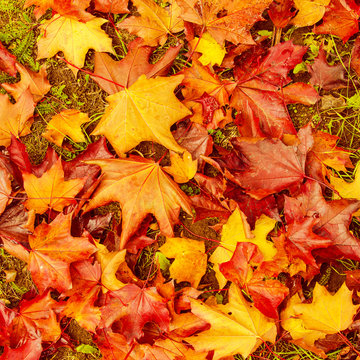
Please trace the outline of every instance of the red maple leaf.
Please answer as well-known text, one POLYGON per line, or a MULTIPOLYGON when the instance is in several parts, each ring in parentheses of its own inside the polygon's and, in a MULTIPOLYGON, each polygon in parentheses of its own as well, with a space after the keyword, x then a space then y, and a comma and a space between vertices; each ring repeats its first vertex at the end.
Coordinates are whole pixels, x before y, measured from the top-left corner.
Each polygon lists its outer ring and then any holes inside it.
POLYGON ((242 122, 239 126, 240 133, 244 136, 260 137, 265 136, 276 137, 280 137, 284 134, 295 134, 296 132, 286 108, 286 104, 292 102, 301 102, 305 104, 315 104, 319 97, 315 89, 309 85, 298 83, 292 85, 299 90, 290 87, 289 94, 286 87, 291 81, 287 74, 294 66, 302 61, 302 57, 306 52, 308 48, 298 45, 294 45, 290 40, 272 47, 268 52, 258 46, 248 52, 247 56, 243 55, 241 59, 241 63, 238 63, 234 70, 237 85, 233 93, 230 104, 239 111, 242 122))
POLYGON ((129 284, 119 290, 108 293, 105 303, 101 308, 102 316, 102 327, 109 327, 115 322, 120 331, 126 338, 130 344, 135 339, 140 339, 144 334, 142 330, 144 325, 148 322, 153 322, 157 324, 162 331, 169 331, 170 316, 164 300, 158 293, 155 288, 140 288, 133 284, 129 284))

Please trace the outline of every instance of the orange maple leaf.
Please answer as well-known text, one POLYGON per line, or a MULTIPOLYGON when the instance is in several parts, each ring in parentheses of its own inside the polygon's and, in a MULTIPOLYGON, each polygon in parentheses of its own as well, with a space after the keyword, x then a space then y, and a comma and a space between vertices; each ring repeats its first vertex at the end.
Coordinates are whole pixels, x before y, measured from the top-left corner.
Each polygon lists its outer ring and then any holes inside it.
POLYGON ((201 26, 200 35, 206 30, 219 44, 223 45, 226 40, 236 44, 255 44, 250 33, 250 30, 254 23, 263 19, 261 16, 262 12, 272 3, 272 0, 252 0, 248 1, 238 0, 221 0, 217 1, 207 0, 176 0, 182 10, 181 16, 184 20, 201 26))
POLYGON ((127 29, 128 31, 136 34, 144 39, 146 44, 152 46, 156 46, 159 44, 163 45, 166 41, 168 34, 176 33, 182 31, 184 27, 183 21, 180 17, 181 10, 176 2, 173 0, 168 1, 169 6, 165 8, 161 7, 152 0, 133 0, 133 2, 141 16, 132 16, 126 19, 118 25, 121 28, 127 29))
POLYGON ((5 83, 1 85, 8 92, 17 100, 18 100, 23 92, 27 91, 28 87, 33 97, 35 102, 37 102, 50 90, 51 86, 47 78, 47 72, 45 66, 42 66, 38 73, 34 72, 17 63, 15 66, 21 76, 21 80, 19 82, 12 84, 7 84, 5 83))
POLYGON ((73 237, 70 233, 72 213, 67 215, 59 214, 51 224, 47 224, 43 223, 36 227, 33 235, 29 235, 29 243, 32 250, 29 255, 29 261, 28 268, 32 275, 33 280, 42 294, 47 288, 54 288, 61 292, 70 289, 72 285, 70 274, 69 266, 72 262, 86 259, 97 250, 96 246, 91 244, 88 237, 73 237))
POLYGON ((8 95, 0 94, 0 146, 9 146, 11 142, 11 135, 20 136, 27 135, 30 131, 30 127, 33 120, 32 118, 35 106, 32 95, 28 89, 27 91, 23 92, 16 103, 12 104, 9 99, 8 95))
POLYGON ((83 187, 86 179, 71 179, 67 181, 64 180, 64 173, 60 157, 48 171, 47 171, 39 178, 30 173, 23 173, 24 187, 28 197, 25 203, 26 208, 35 210, 37 213, 41 214, 45 212, 50 208, 56 211, 62 211, 64 207, 74 202, 73 198, 83 187))
POLYGON ((99 165, 103 172, 103 178, 93 197, 90 201, 85 210, 88 211, 95 208, 113 201, 117 201, 121 204, 123 220, 122 221, 122 230, 120 244, 120 249, 124 248, 129 238, 135 231, 146 215, 150 213, 155 216, 159 224, 160 229, 165 236, 173 237, 173 231, 172 226, 178 222, 178 216, 181 208, 191 215, 190 201, 184 193, 179 189, 178 185, 169 178, 163 171, 158 164, 149 159, 144 159, 137 156, 133 156, 128 159, 115 159, 88 161, 86 163, 99 165))
POLYGON ((40 334, 42 341, 56 342, 60 338, 61 334, 60 324, 59 323, 56 316, 55 310, 58 304, 51 296, 50 291, 48 291, 43 294, 37 296, 31 300, 22 300, 17 316, 13 321, 11 325, 13 330, 12 335, 13 341, 22 343, 21 342, 28 337, 33 338, 37 338, 40 334))

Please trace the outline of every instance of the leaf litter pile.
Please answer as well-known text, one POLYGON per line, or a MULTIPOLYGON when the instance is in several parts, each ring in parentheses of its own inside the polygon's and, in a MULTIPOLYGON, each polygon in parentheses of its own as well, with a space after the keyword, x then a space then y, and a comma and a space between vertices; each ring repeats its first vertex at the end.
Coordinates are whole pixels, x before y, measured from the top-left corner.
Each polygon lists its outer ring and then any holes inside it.
POLYGON ((354 0, 293 1, 289 0, 156 0, 47 0, 1 1, 0 6, 0 147, 0 359, 142 359, 146 360, 215 359, 359 359, 360 301, 360 173, 358 167, 360 140, 359 110, 360 40, 357 36, 360 7, 354 0))

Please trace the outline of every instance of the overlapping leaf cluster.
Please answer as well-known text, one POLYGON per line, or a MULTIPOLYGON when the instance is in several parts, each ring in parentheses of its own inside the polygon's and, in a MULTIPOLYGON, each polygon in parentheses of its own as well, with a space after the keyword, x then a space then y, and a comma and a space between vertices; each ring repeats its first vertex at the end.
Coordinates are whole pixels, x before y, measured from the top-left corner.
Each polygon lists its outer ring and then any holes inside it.
MULTIPOLYGON (((0 70, 12 76, 20 75, 20 82, 1 85, 9 93, 0 95, 0 144, 3 148, 0 166, 0 236, 4 249, 25 262, 36 287, 13 309, 0 302, 0 340, 4 350, 1 359, 39 359, 45 349, 55 349, 66 343, 61 321, 71 317, 90 332, 104 359, 224 359, 237 354, 247 357, 264 342, 274 343, 280 336, 322 356, 326 348, 318 342, 354 326, 359 302, 351 290, 359 288, 359 271, 347 273, 347 280, 335 293, 316 283, 310 300, 303 295, 304 284, 313 283, 323 264, 340 259, 360 260, 360 240, 348 229, 353 218, 360 208, 358 177, 351 184, 334 175, 353 168, 349 152, 337 146, 337 137, 318 130, 310 123, 296 131, 286 105, 297 103, 314 106, 321 98, 321 91, 343 88, 347 78, 341 67, 328 65, 323 48, 313 64, 308 65, 312 83, 292 82, 289 72, 302 61, 308 49, 287 40, 269 48, 253 39, 250 30, 266 11, 278 31, 289 24, 308 26, 324 20, 314 31, 336 35, 345 42, 358 31, 357 25, 360 9, 353 0, 330 0, 323 3, 261 0, 243 1, 172 0, 165 3, 151 0, 109 0, 48 1, 26 0, 24 7, 34 6, 34 13, 39 21, 38 60, 51 57, 62 51, 64 60, 76 76, 83 66, 88 49, 95 49, 93 78, 108 95, 106 110, 92 132, 85 134, 82 125, 91 121, 87 115, 75 109, 64 109, 50 119, 42 136, 59 147, 89 141, 87 148, 71 161, 63 161, 50 145, 42 164, 34 165, 30 161, 21 137, 31 132, 37 104, 51 89, 44 66, 37 74, 20 64, 4 47, 0 47, 0 70), (174 231, 181 209, 196 221, 216 215, 221 242, 205 253, 205 241, 186 238, 174 231), (128 44, 126 57, 115 61, 111 39, 101 27, 107 17, 116 29, 125 29, 138 37, 128 44), (134 276, 134 265, 144 247, 157 242, 159 234, 165 239, 145 281, 134 276), (204 297, 202 279, 211 263, 220 289, 225 288, 226 300, 204 297), (134 154, 133 149, 143 141, 159 144, 167 149, 161 158, 168 156, 168 164, 134 154), (226 148, 214 144, 211 134, 231 123, 237 131, 226 148), (115 201, 121 205, 121 224, 111 221, 112 215, 95 215, 94 210, 115 201), (151 58, 156 47, 165 45, 171 38, 173 43, 158 62, 152 63, 151 58), (180 51, 186 65, 176 75, 169 71, 180 51), (178 186, 190 180, 200 194, 189 197, 178 186), (113 14, 128 14, 115 24, 113 14), (50 18, 42 19, 48 8, 54 10, 50 18), (148 229, 157 230, 157 237, 149 237, 148 229)), ((351 60, 352 71, 359 72, 359 45, 356 41, 351 60)))

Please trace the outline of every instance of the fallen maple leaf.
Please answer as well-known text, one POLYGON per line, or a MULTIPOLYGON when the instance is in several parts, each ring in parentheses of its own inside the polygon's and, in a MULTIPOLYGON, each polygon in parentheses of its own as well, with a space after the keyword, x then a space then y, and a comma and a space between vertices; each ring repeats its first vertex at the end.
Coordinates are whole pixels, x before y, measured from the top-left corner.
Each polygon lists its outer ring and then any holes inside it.
POLYGON ((262 272, 261 264, 264 262, 264 257, 258 246, 253 243, 247 242, 238 242, 235 250, 230 261, 219 264, 219 269, 225 277, 227 279, 233 282, 243 289, 251 296, 255 307, 265 315, 272 318, 278 318, 278 314, 277 309, 280 304, 289 293, 289 289, 277 280, 268 278, 266 274, 262 272))
POLYGON ((238 287, 232 284, 229 290, 229 303, 225 305, 210 306, 205 304, 198 300, 190 299, 192 313, 211 324, 211 329, 201 332, 185 339, 194 347, 196 351, 214 351, 213 359, 216 360, 239 353, 245 358, 254 351, 265 341, 274 342, 276 337, 277 332, 275 322, 269 319, 261 313, 245 300, 238 287))
POLYGON ((118 24, 118 28, 127 29, 129 32, 137 34, 139 37, 143 38, 146 44, 152 46, 162 45, 166 42, 167 36, 181 31, 185 28, 182 19, 180 18, 181 10, 176 1, 172 0, 168 1, 168 7, 161 7, 156 3, 150 0, 133 0, 133 2, 141 16, 140 17, 132 16, 127 18, 118 24))
POLYGON ((280 305, 289 293, 289 289, 277 279, 267 279, 265 275, 260 278, 259 277, 260 272, 256 272, 253 277, 248 284, 248 290, 256 308, 263 314, 271 318, 276 319, 279 317, 278 310, 279 305, 280 305), (258 279, 255 279, 257 275, 258 279))
POLYGON ((41 214, 45 212, 50 208, 56 211, 62 211, 65 206, 74 203, 74 197, 83 187, 86 179, 73 179, 66 181, 64 179, 64 174, 60 157, 48 171, 47 171, 39 178, 30 173, 23 173, 24 187, 28 197, 25 203, 26 208, 35 210, 37 213, 41 214))
POLYGON ((107 21, 101 18, 94 18, 84 23, 65 16, 55 15, 50 20, 46 20, 40 27, 41 37, 38 42, 38 54, 37 59, 48 58, 56 55, 59 51, 63 51, 65 58, 76 67, 68 65, 76 77, 79 68, 83 67, 87 51, 91 48, 97 51, 104 52, 114 53, 111 40, 100 26, 107 21))
POLYGON ((32 250, 29 256, 29 261, 28 268, 32 275, 33 280, 42 294, 49 286, 61 292, 69 289, 72 286, 69 268, 70 263, 77 261, 86 259, 97 250, 95 246, 91 244, 88 237, 72 237, 70 233, 72 212, 67 215, 59 214, 51 224, 42 223, 35 228, 33 235, 29 235, 29 243, 32 250))
POLYGON ((190 127, 180 126, 173 133, 175 140, 184 148, 189 151, 192 156, 192 158, 198 160, 199 165, 203 164, 203 160, 199 157, 202 155, 207 156, 212 152, 213 144, 213 140, 206 130, 202 125, 192 122, 190 127))
POLYGON ((338 36, 342 39, 344 43, 348 40, 351 36, 359 31, 358 23, 358 19, 360 15, 360 6, 356 4, 355 0, 331 0, 330 4, 327 6, 325 14, 323 17, 323 21, 322 24, 316 27, 314 32, 318 34, 330 34, 338 36))
POLYGON ((2 44, 0 41, 0 70, 5 72, 14 77, 15 77, 17 73, 16 64, 16 57, 10 53, 8 51, 2 44))
POLYGON ((140 158, 141 157, 133 156, 128 159, 100 160, 96 161, 87 161, 87 163, 99 165, 104 173, 101 183, 87 206, 85 210, 87 211, 112 201, 119 201, 121 205, 123 218, 120 249, 123 249, 131 235, 135 232, 137 228, 148 213, 152 213, 156 218, 159 224, 160 229, 163 234, 169 237, 173 236, 172 226, 178 222, 178 217, 181 206, 188 214, 192 214, 189 199, 178 187, 161 169, 158 163, 154 163, 152 160, 140 158))
POLYGON ((233 184, 228 184, 225 193, 224 191, 224 196, 235 201, 239 207, 239 208, 246 216, 247 221, 251 227, 252 230, 255 226, 256 220, 263 214, 276 220, 281 221, 279 216, 278 207, 274 196, 271 195, 260 200, 257 200, 248 195, 243 192, 241 188, 233 184))
POLYGON ((225 85, 214 72, 210 67, 203 66, 197 61, 193 61, 192 66, 182 71, 184 78, 182 83, 185 87, 181 90, 185 99, 184 103, 188 108, 192 110, 194 114, 190 121, 197 123, 203 124, 210 129, 215 129, 225 120, 226 123, 226 115, 220 107, 229 104, 229 94, 235 86, 228 85, 227 88, 225 85), (206 107, 202 106, 201 101, 205 93, 214 100, 217 106, 212 106, 211 114, 206 114, 206 107))
POLYGON ((98 251, 96 254, 96 258, 99 262, 101 266, 101 281, 103 288, 102 288, 104 293, 110 290, 113 291, 123 288, 126 285, 116 277, 116 273, 120 265, 125 262, 126 250, 114 251, 110 252, 105 246, 101 244, 97 244, 98 251))
POLYGON ((349 291, 345 283, 341 287, 333 296, 324 286, 316 283, 313 293, 313 298, 312 303, 305 304, 300 301, 298 295, 294 295, 294 301, 290 301, 288 305, 282 313, 282 327, 289 332, 294 340, 298 340, 303 339, 306 345, 314 345, 314 341, 318 339, 323 338, 328 334, 334 334, 347 329, 352 322, 359 306, 352 303, 352 291, 349 291))
POLYGON ((94 135, 105 135, 108 140, 114 148, 119 156, 123 156, 128 151, 137 145, 142 141, 154 141, 166 147, 171 150, 183 152, 183 149, 179 146, 171 135, 170 128, 175 122, 191 114, 189 110, 177 99, 174 93, 175 87, 179 85, 183 78, 182 76, 162 77, 158 77, 154 79, 148 79, 143 74, 131 87, 108 97, 107 100, 110 104, 100 121, 92 133, 94 135))
POLYGON ((315 89, 309 85, 300 83, 296 83, 296 87, 301 86, 301 92, 293 90, 286 95, 286 87, 291 81, 287 74, 294 66, 302 61, 302 58, 308 48, 296 45, 289 41, 279 44, 271 48, 266 54, 261 47, 254 47, 243 60, 240 65, 235 67, 234 71, 237 84, 231 99, 230 105, 237 109, 241 112, 239 131, 243 136, 260 137, 267 136, 280 138, 284 134, 295 134, 296 132, 285 104, 293 102, 300 102, 308 105, 316 103, 319 97, 315 89))
POLYGON ((2 87, 8 92, 17 100, 20 98, 21 94, 29 89, 34 98, 34 102, 37 102, 42 99, 45 94, 50 90, 51 86, 47 78, 47 73, 45 65, 41 67, 39 72, 34 72, 26 68, 20 64, 16 62, 15 66, 17 70, 21 75, 21 79, 19 82, 11 84, 2 83, 2 87))
POLYGON ((293 0, 276 0, 271 3, 268 10, 269 17, 277 28, 283 28, 287 26, 290 22, 293 16, 295 15, 296 11, 293 10, 294 2, 293 0))
POLYGON ((301 191, 296 198, 286 198, 284 210, 285 216, 287 223, 295 221, 300 221, 306 217, 311 217, 316 216, 319 220, 312 229, 315 234, 332 241, 332 245, 325 248, 315 250, 315 254, 318 254, 327 258, 338 258, 339 255, 352 259, 360 259, 360 249, 359 245, 360 241, 349 231, 349 226, 353 214, 360 209, 360 201, 343 199, 327 202, 324 198, 322 193, 320 184, 314 181, 307 181, 302 187, 301 191))
POLYGON ((110 56, 105 53, 96 52, 95 57, 94 74, 97 75, 92 77, 104 91, 111 95, 121 91, 125 87, 131 86, 141 75, 145 74, 149 78, 157 76, 167 75, 167 71, 178 54, 182 44, 173 47, 169 47, 164 55, 154 64, 149 63, 149 59, 153 52, 153 48, 144 44, 144 40, 140 38, 137 38, 128 45, 128 52, 124 59, 117 61, 113 60, 110 56))
POLYGON ((58 304, 51 296, 50 291, 48 291, 43 294, 37 296, 31 300, 23 300, 20 305, 18 312, 11 325, 12 331, 11 337, 13 343, 20 344, 28 337, 35 339, 39 337, 44 341, 55 342, 60 338, 61 332, 60 325, 55 312, 58 304))
POLYGON ((350 159, 350 153, 349 151, 337 146, 336 145, 339 139, 337 136, 320 131, 313 133, 314 143, 310 150, 309 155, 311 155, 311 159, 307 159, 309 163, 319 160, 323 163, 323 167, 328 166, 338 171, 346 172, 348 168, 353 168, 353 165, 350 159))
POLYGON ((294 4, 298 11, 296 15, 291 21, 292 24, 298 27, 302 27, 314 25, 316 23, 321 20, 325 13, 326 6, 330 3, 330 0, 318 0, 314 1, 308 0, 294 0, 294 4))
POLYGON ((78 110, 74 109, 66 109, 54 116, 52 118, 47 124, 46 129, 41 135, 49 141, 54 143, 61 148, 64 137, 67 136, 71 138, 75 142, 87 142, 80 126, 90 120, 87 114, 83 113, 78 110))
POLYGON ((225 278, 219 268, 219 264, 229 261, 233 255, 233 254, 236 249, 238 242, 247 242, 252 243, 258 246, 260 251, 266 260, 271 260, 277 252, 272 242, 268 241, 266 238, 269 232, 274 228, 276 221, 265 216, 263 216, 256 222, 254 231, 251 233, 249 225, 246 221, 245 215, 236 208, 222 229, 221 240, 220 244, 208 260, 214 264, 214 270, 221 289, 225 285, 227 280, 225 278))
POLYGON ((225 47, 220 45, 211 35, 211 34, 206 32, 200 38, 196 37, 190 41, 191 48, 192 46, 193 51, 199 52, 203 55, 197 60, 203 65, 209 65, 213 66, 217 64, 217 65, 221 65, 223 60, 226 53, 225 47))
POLYGON ((137 286, 132 284, 128 284, 120 290, 109 292, 104 306, 101 307, 103 326, 110 327, 113 322, 117 320, 117 325, 121 327, 121 332, 126 338, 129 344, 135 340, 141 338, 144 334, 142 330, 144 325, 148 322, 156 322, 163 331, 169 331, 170 316, 164 300, 158 293, 155 288, 151 287, 141 289, 137 286))
MULTIPOLYGON (((6 207, 9 202, 9 195, 11 194, 12 190, 11 186, 10 175, 6 168, 4 167, 0 164, 0 213, 1 215, 4 211, 6 207)), ((0 226, 0 234, 1 232, 1 225, 0 226)), ((1 219, 0 222, 1 223, 1 219)))
POLYGON ((94 0, 95 10, 107 13, 119 14, 127 13, 129 12, 128 7, 128 0, 94 0))
MULTIPOLYGON (((354 181, 350 182, 347 182, 341 178, 336 177, 330 175, 330 180, 331 184, 338 193, 342 198, 347 198, 360 200, 360 190, 359 186, 360 178, 360 174, 359 167, 355 170, 354 177, 354 181)), ((336 198, 338 197, 337 195, 336 198)))
POLYGON ((168 258, 175 258, 174 262, 171 264, 169 269, 171 277, 179 282, 185 281, 190 282, 192 287, 197 288, 203 275, 205 274, 207 266, 207 256, 205 253, 205 246, 204 242, 199 241, 186 238, 167 238, 166 243, 158 249, 168 258))
POLYGON ((16 137, 26 135, 30 132, 30 127, 33 120, 32 118, 35 106, 32 95, 28 89, 19 97, 18 101, 14 104, 10 102, 8 95, 4 94, 0 94, 0 145, 5 146, 9 146, 11 142, 11 137, 13 133, 16 137))
POLYGON ((166 172, 173 176, 175 182, 180 183, 185 183, 194 177, 197 171, 197 160, 192 160, 191 154, 187 151, 184 151, 182 159, 178 154, 174 152, 170 152, 170 156, 171 166, 167 166, 163 168, 166 172))
POLYGON ((249 44, 253 45, 254 41, 251 36, 250 30, 256 21, 263 20, 261 15, 265 9, 269 6, 272 0, 253 0, 245 2, 236 0, 226 1, 222 0, 218 1, 200 0, 177 0, 178 3, 182 10, 180 16, 186 21, 199 25, 197 33, 201 36, 206 30, 219 44, 224 45, 225 40, 229 41, 235 44, 249 44))
POLYGON ((342 64, 334 65, 332 66, 328 64, 326 58, 326 53, 321 45, 318 55, 315 59, 313 65, 307 65, 308 70, 311 75, 310 83, 313 85, 317 85, 326 90, 332 90, 347 87, 347 81, 345 76, 346 70, 342 64))
POLYGON ((232 256, 230 260, 219 265, 219 269, 224 276, 229 280, 236 284, 241 288, 246 288, 253 274, 254 267, 256 267, 263 262, 264 258, 263 254, 259 250, 258 246, 253 243, 247 242, 238 242, 232 256))
POLYGON ((73 18, 78 20, 87 21, 93 18, 93 16, 85 11, 88 6, 89 8, 90 0, 26 0, 24 6, 25 8, 35 4, 36 6, 34 13, 37 19, 38 19, 50 8, 61 15, 65 15, 73 18))
POLYGON ((233 147, 243 156, 245 164, 245 171, 231 171, 231 180, 235 182, 243 188, 244 188, 246 193, 258 200, 287 188, 298 187, 301 183, 305 176, 304 170, 305 164, 305 158, 299 156, 296 147, 287 146, 278 139, 260 138, 243 138, 239 137, 232 140, 233 147))
POLYGON ((41 343, 42 343, 41 338, 32 339, 28 338, 18 347, 14 349, 7 347, 9 346, 4 346, 4 351, 0 357, 1 360, 6 360, 10 359, 15 360, 39 360, 41 356, 43 349, 41 343))
POLYGON ((195 351, 188 345, 181 343, 182 338, 172 338, 162 339, 158 339, 153 345, 145 344, 141 346, 145 356, 144 359, 151 360, 167 360, 171 359, 178 360, 176 359, 189 360, 207 360, 207 351, 199 352, 195 351))
POLYGON ((30 234, 33 227, 34 217, 35 213, 26 211, 22 203, 8 208, 1 214, 0 219, 0 237, 14 238, 18 241, 25 244, 27 241, 29 233, 30 234))
POLYGON ((100 307, 93 305, 98 298, 98 294, 101 288, 99 282, 101 274, 101 269, 99 263, 95 262, 93 265, 89 260, 75 262, 71 267, 72 289, 66 292, 64 296, 69 296, 62 311, 63 315, 74 318, 82 327, 91 332, 95 332, 96 328, 100 324, 101 314, 100 307))
POLYGON ((143 356, 143 353, 137 349, 137 347, 130 346, 127 342, 125 336, 119 333, 114 332, 110 329, 102 329, 102 331, 99 331, 96 337, 96 343, 101 351, 102 356, 104 360, 116 360, 128 357, 126 358, 129 360, 137 360, 143 356))

